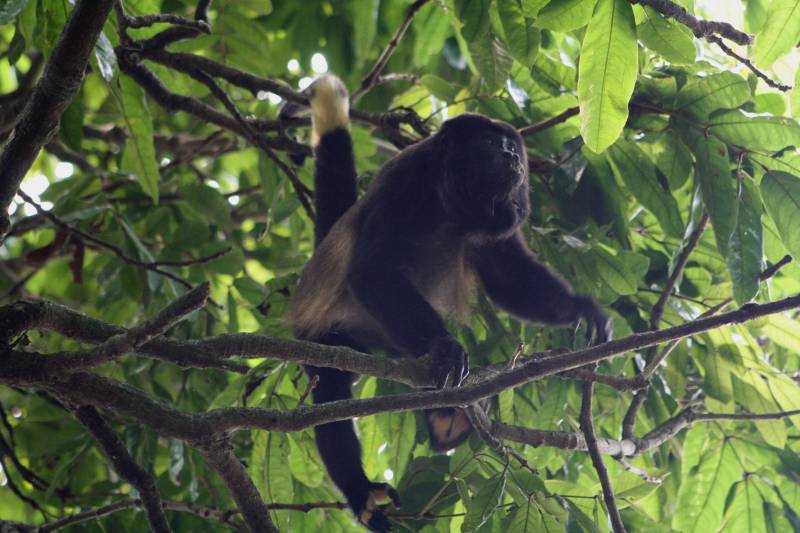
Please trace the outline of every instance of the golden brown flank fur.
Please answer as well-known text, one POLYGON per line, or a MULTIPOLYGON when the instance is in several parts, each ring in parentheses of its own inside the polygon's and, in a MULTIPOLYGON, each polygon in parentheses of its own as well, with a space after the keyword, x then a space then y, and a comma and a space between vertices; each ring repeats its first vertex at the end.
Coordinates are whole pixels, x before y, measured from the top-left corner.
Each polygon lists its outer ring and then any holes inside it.
MULTIPOLYGON (((370 348, 397 349, 381 332, 381 327, 359 303, 348 287, 347 276, 355 245, 360 208, 363 203, 363 198, 337 222, 319 246, 305 267, 297 290, 294 296, 288 319, 295 333, 305 338, 314 339, 331 330, 343 330, 370 348)), ((456 238, 449 228, 443 227, 436 230, 423 249, 418 250, 416 259, 408 262, 416 267, 403 272, 431 305, 444 316, 463 321, 468 315, 475 284, 475 275, 467 260, 468 251, 462 239, 456 238)))

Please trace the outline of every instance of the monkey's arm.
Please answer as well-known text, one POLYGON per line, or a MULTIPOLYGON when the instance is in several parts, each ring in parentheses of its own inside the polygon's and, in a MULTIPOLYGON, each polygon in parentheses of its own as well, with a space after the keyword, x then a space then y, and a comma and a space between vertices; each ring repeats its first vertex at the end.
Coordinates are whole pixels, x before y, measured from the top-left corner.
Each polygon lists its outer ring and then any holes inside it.
POLYGON ((569 286, 546 267, 537 262, 533 254, 524 243, 521 234, 517 233, 509 238, 491 243, 478 250, 473 262, 480 279, 489 297, 501 308, 525 320, 554 325, 568 325, 585 318, 589 329, 588 334, 594 337, 597 342, 605 342, 610 339, 613 325, 592 298, 573 294, 569 286))
POLYGON ((348 275, 348 284, 360 303, 380 325, 393 343, 413 356, 421 356, 430 352, 433 360, 432 375, 438 387, 444 387, 450 375, 452 385, 459 386, 468 373, 468 358, 463 349, 447 330, 442 319, 403 273, 403 266, 409 257, 413 257, 413 243, 416 231, 424 231, 425 225, 407 224, 403 226, 404 236, 398 236, 396 226, 388 226, 385 221, 391 218, 385 211, 368 217, 359 236, 348 275))

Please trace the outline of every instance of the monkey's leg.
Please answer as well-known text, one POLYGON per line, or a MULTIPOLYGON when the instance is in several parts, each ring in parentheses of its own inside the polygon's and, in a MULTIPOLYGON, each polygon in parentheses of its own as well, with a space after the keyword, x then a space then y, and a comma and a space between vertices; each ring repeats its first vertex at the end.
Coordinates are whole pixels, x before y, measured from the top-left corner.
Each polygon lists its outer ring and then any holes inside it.
MULTIPOLYGON (((376 505, 390 498, 395 504, 399 501, 396 491, 388 484, 371 482, 366 476, 361 463, 361 450, 352 419, 315 426, 315 433, 318 450, 333 481, 346 497, 351 508, 359 521, 373 531, 380 532, 390 531, 388 517, 376 505)), ((311 393, 315 404, 352 398, 351 386, 354 374, 336 369, 307 366, 306 371, 310 376, 317 375, 320 379, 311 393)), ((361 347, 346 335, 338 333, 330 333, 315 342, 337 346, 347 346, 364 352, 361 347)))

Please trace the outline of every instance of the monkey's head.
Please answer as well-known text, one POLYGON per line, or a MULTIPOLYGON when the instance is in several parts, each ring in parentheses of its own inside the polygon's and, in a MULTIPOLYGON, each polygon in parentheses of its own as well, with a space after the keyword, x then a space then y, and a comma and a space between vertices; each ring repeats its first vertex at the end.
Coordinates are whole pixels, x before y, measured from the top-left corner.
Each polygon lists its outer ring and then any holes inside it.
POLYGON ((443 180, 439 187, 440 200, 451 220, 466 230, 482 230, 498 236, 512 232, 527 217, 529 209, 528 188, 528 161, 522 138, 514 127, 502 121, 496 121, 477 114, 463 114, 444 123, 437 135, 442 156, 443 180))

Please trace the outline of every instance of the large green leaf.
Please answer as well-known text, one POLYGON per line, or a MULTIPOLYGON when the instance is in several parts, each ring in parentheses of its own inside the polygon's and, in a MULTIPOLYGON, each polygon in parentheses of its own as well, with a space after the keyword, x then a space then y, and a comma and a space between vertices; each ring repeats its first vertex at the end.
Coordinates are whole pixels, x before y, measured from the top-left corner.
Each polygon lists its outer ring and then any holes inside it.
POLYGON ((481 75, 482 84, 487 93, 493 93, 502 88, 508 77, 508 73, 512 63, 512 59, 508 51, 496 36, 491 32, 487 31, 483 36, 472 41, 469 47, 472 58, 481 75))
POLYGON ((466 515, 462 526, 461 531, 466 533, 475 531, 489 519, 502 500, 506 482, 506 476, 504 472, 494 476, 488 480, 484 480, 481 487, 471 500, 468 506, 466 515))
POLYGON ((10 24, 13 23, 16 17, 22 10, 29 0, 4 0, 0 2, 0 25, 10 24))
POLYGON ((640 148, 633 143, 624 139, 619 139, 610 149, 607 156, 615 173, 626 185, 630 191, 643 206, 654 214, 666 234, 679 238, 683 235, 684 226, 676 200, 668 191, 664 190, 657 177, 654 164, 640 148))
POLYGON ((151 117, 144 98, 144 92, 140 86, 127 76, 120 76, 119 81, 121 109, 130 136, 125 146, 122 158, 121 169, 135 175, 139 184, 147 195, 157 204, 159 196, 159 172, 153 140, 154 133, 151 117))
POLYGON ((742 476, 741 468, 730 444, 724 441, 717 441, 705 451, 698 464, 681 483, 678 495, 677 512, 672 515, 672 527, 684 533, 704 533, 718 530, 722 523, 723 512, 726 497, 730 488, 742 476))
POLYGON ((763 230, 761 221, 762 205, 760 196, 756 187, 749 179, 745 179, 742 184, 736 227, 730 237, 727 259, 728 268, 733 282, 733 292, 736 302, 741 305, 753 299, 758 292, 759 284, 759 277, 763 263, 763 230))
POLYGON ((678 93, 677 108, 704 122, 711 112, 722 109, 731 109, 739 107, 749 100, 751 96, 750 86, 744 78, 731 72, 724 72, 690 80, 678 93))
POLYGON ((505 41, 512 56, 523 65, 528 67, 532 65, 538 53, 540 41, 540 31, 533 27, 533 20, 525 17, 518 0, 507 0, 498 4, 499 15, 502 22, 505 41))
POLYGON ((706 137, 695 132, 691 132, 689 138, 690 147, 694 153, 696 161, 695 178, 699 184, 703 201, 710 216, 711 223, 714 229, 718 249, 723 256, 727 258, 729 239, 736 226, 738 207, 736 185, 730 171, 726 145, 714 137, 706 137))
POLYGON ((756 35, 753 51, 753 55, 756 63, 763 67, 770 67, 776 59, 790 50, 800 41, 800 0, 772 0, 767 11, 767 18, 763 29, 756 35))
POLYGON ((696 50, 692 33, 686 26, 670 20, 648 6, 643 9, 644 15, 644 20, 637 28, 638 37, 647 47, 663 56, 668 62, 680 64, 695 62, 696 50))
MULTIPOLYGON (((764 533, 768 532, 764 511, 764 502, 760 493, 756 486, 757 478, 748 476, 743 480, 736 484, 731 502, 726 511, 726 524, 725 531, 732 533, 764 533)), ((765 487, 769 492, 773 489, 765 487)))
POLYGON ((567 32, 585 26, 591 18, 597 0, 551 0, 539 12, 536 22, 536 26, 554 31, 567 32))
POLYGON ((800 146, 800 124, 790 118, 765 115, 752 115, 740 110, 733 110, 718 115, 712 118, 710 131, 724 141, 751 150, 769 150, 774 151, 782 149, 788 146, 800 146))
POLYGON ((782 241, 791 255, 795 258, 800 258, 800 212, 800 178, 781 171, 770 171, 763 178, 761 184, 761 191, 765 207, 770 217, 774 222, 782 241))
POLYGON ((581 59, 579 66, 578 85, 582 136, 588 147, 597 153, 603 151, 618 138, 627 120, 629 103, 638 73, 636 31, 632 8, 627 0, 598 0, 583 41, 581 59))

